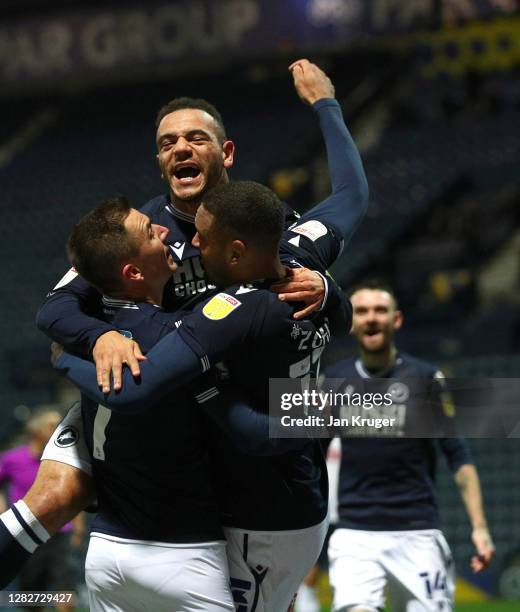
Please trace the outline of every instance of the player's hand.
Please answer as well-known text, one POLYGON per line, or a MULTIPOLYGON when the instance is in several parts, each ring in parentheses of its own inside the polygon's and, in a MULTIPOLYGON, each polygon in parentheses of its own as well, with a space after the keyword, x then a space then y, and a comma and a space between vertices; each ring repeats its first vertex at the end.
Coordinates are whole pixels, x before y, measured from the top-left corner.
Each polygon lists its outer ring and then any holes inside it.
POLYGON ((321 275, 314 271, 304 268, 293 269, 287 268, 287 280, 272 285, 270 289, 279 294, 278 296, 281 301, 300 301, 305 303, 307 307, 293 314, 294 319, 303 319, 311 313, 319 309, 322 305, 325 293, 325 283, 321 275))
POLYGON ((473 556, 470 563, 471 568, 474 573, 477 573, 487 568, 493 558, 495 551, 495 547, 489 531, 487 527, 478 527, 473 529, 472 534, 472 540, 475 546, 478 555, 473 556))
POLYGON ((133 376, 136 377, 140 375, 140 371, 139 362, 146 359, 137 343, 130 339, 126 338, 116 331, 111 331, 105 333, 98 338, 93 349, 93 357, 96 367, 97 382, 104 394, 110 392, 110 374, 112 374, 113 380, 113 388, 117 391, 121 389, 122 383, 122 370, 123 364, 127 364, 131 371, 133 376))
POLYGON ((54 366, 56 362, 57 361, 64 351, 64 347, 63 346, 56 342, 52 342, 51 345, 51 364, 54 366))
POLYGON ((303 102, 312 105, 319 100, 325 98, 334 98, 335 92, 334 86, 328 77, 319 67, 305 59, 301 59, 289 65, 289 70, 292 74, 296 91, 303 102))

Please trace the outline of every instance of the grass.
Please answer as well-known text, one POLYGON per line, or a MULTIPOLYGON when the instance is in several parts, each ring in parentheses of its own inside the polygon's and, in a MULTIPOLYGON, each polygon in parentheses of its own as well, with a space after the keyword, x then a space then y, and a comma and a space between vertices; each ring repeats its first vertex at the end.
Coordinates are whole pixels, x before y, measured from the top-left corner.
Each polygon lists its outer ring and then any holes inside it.
POLYGON ((460 604, 455 607, 455 612, 520 612, 520 601, 512 602, 488 601, 489 602, 466 604, 460 604))
MULTIPOLYGON (((464 604, 459 604, 455 606, 455 612, 520 612, 520 601, 515 602, 495 601, 486 601, 488 602, 464 604)), ((322 612, 330 612, 330 607, 322 607, 322 612)))

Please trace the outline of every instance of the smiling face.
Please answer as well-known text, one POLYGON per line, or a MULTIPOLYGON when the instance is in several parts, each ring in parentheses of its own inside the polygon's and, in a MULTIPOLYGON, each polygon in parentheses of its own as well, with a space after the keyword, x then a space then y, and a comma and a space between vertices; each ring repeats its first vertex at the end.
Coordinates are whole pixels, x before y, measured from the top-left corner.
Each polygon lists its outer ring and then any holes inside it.
POLYGON ((157 130, 158 161, 163 179, 169 184, 172 198, 177 205, 198 205, 202 196, 206 190, 228 180, 226 170, 233 165, 234 144, 230 141, 219 142, 219 129, 216 120, 208 113, 199 109, 186 108, 167 114, 161 121, 157 130))
POLYGON ((148 216, 135 209, 131 209, 124 222, 125 227, 129 234, 133 236, 138 249, 136 255, 133 259, 132 265, 139 269, 145 282, 150 284, 163 286, 178 267, 174 261, 169 247, 164 243, 168 234, 169 230, 163 226, 152 224, 148 216))
POLYGON ((362 349, 368 353, 375 353, 384 352, 393 342, 395 331, 402 326, 402 313, 396 309, 395 299, 386 291, 378 289, 360 289, 353 294, 350 299, 353 307, 353 315, 352 332, 362 349))

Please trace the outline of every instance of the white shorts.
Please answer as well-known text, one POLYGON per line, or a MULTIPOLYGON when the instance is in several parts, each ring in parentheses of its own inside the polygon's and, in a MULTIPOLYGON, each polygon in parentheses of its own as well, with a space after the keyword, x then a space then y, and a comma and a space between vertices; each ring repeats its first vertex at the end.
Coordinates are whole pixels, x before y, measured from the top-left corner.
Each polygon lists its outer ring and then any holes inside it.
POLYGON ((327 531, 328 523, 327 519, 319 524, 306 529, 275 532, 250 531, 232 528, 224 528, 227 544, 227 551, 231 580, 231 587, 237 612, 285 612, 290 609, 300 584, 319 556, 327 531))
POLYGON ((332 535, 329 542, 329 575, 333 593, 333 612, 343 612, 356 605, 373 612, 385 609, 385 586, 387 586, 393 609, 403 612, 450 612, 453 608, 454 584, 454 566, 449 546, 440 530, 430 530, 387 532, 356 530, 339 528, 332 535))
POLYGON ((225 542, 217 542, 183 546, 157 543, 135 542, 92 533, 86 560, 85 571, 91 612, 140 612, 144 610, 152 612, 218 612, 235 610, 229 586, 229 577, 225 542))
POLYGON ((81 414, 81 407, 78 402, 69 410, 64 418, 57 427, 45 447, 41 460, 51 460, 70 465, 92 476, 92 471, 91 458, 86 445, 81 414))

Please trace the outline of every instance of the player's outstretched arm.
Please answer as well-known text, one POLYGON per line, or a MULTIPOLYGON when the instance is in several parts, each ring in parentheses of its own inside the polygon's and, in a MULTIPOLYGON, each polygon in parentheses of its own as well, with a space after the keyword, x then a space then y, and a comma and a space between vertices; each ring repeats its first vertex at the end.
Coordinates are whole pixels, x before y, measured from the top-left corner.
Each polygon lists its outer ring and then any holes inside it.
POLYGON ((331 196, 303 215, 298 225, 307 219, 316 219, 335 227, 343 240, 347 242, 359 224, 366 211, 368 203, 368 184, 358 150, 344 122, 340 106, 334 98, 334 88, 326 74, 307 60, 303 59, 295 62, 290 66, 297 92, 304 101, 312 105, 319 117, 320 125, 326 145, 329 171, 332 185, 332 192, 331 196))
POLYGON ((454 474, 454 478, 465 506, 468 517, 472 526, 472 539, 477 554, 472 557, 470 563, 473 572, 477 573, 487 568, 493 558, 495 551, 495 547, 488 528, 483 506, 481 489, 478 474, 475 466, 471 464, 462 465, 454 474))
POLYGON ((439 444, 446 458, 461 496, 472 528, 472 538, 477 554, 473 556, 470 562, 471 567, 474 572, 480 572, 488 566, 492 559, 495 549, 491 536, 489 532, 483 506, 481 489, 477 471, 472 459, 470 450, 465 439, 460 437, 439 439, 439 444))

